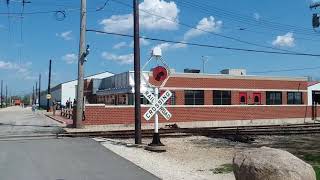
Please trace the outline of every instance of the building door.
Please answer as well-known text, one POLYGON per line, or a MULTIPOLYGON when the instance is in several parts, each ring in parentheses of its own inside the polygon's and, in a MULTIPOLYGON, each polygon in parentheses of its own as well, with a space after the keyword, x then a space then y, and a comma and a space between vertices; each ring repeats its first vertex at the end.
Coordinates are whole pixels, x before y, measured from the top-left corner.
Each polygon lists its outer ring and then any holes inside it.
POLYGON ((312 120, 316 120, 317 118, 317 106, 320 102, 320 91, 312 91, 312 120))
POLYGON ((257 105, 258 103, 258 105, 261 104, 261 93, 253 93, 253 103, 257 105))
POLYGON ((247 104, 247 93, 245 92, 240 92, 239 95, 239 103, 242 104, 247 104))
POLYGON ((312 101, 313 103, 317 103, 320 104, 320 91, 312 91, 312 101))

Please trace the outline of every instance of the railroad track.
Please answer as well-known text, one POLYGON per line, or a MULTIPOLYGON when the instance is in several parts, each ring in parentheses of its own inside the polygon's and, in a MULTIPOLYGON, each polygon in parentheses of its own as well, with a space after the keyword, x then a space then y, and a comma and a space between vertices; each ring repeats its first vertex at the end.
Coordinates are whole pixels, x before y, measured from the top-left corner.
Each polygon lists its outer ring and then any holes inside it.
MULTIPOLYGON (((279 125, 252 126, 239 126, 217 127, 188 128, 159 129, 159 133, 161 134, 161 137, 183 137, 197 135, 212 137, 219 137, 226 138, 231 137, 231 139, 241 137, 247 138, 252 136, 269 135, 293 135, 316 134, 320 134, 320 123, 314 123, 310 124, 301 124, 279 125)), ((87 132, 74 132, 54 134, 42 134, 28 135, 14 135, 0 136, 0 140, 20 139, 27 138, 42 138, 46 137, 48 138, 69 137, 101 137, 108 138, 123 139, 134 138, 135 134, 134 130, 123 130, 119 131, 109 131, 87 132)), ((142 130, 142 137, 147 138, 153 137, 153 129, 142 130)))
MULTIPOLYGON (((320 123, 314 123, 310 124, 301 124, 279 125, 251 126, 240 126, 218 127, 189 128, 162 129, 159 129, 159 133, 161 134, 161 137, 182 137, 196 135, 200 135, 213 137, 234 136, 240 136, 244 135, 248 136, 269 135, 287 135, 310 134, 316 134, 320 133, 320 123)), ((88 132, 74 132, 70 133, 60 134, 57 136, 68 137, 94 137, 117 138, 134 138, 134 130, 123 130, 121 131, 110 131, 88 132)), ((146 130, 142 130, 142 137, 153 137, 153 129, 148 129, 146 130)))

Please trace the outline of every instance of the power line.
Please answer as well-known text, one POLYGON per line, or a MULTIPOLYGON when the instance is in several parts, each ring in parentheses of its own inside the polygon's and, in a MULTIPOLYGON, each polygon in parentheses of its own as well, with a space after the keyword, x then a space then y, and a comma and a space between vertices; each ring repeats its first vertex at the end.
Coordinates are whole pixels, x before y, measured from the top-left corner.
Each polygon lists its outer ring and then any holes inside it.
MULTIPOLYGON (((224 35, 209 31, 195 27, 191 25, 184 23, 176 21, 178 20, 173 20, 157 14, 152 13, 149 11, 145 11, 147 10, 140 9, 140 11, 142 11, 148 14, 159 17, 160 18, 173 22, 177 24, 179 24, 186 27, 197 30, 207 33, 224 38, 232 40, 245 44, 251 45, 268 49, 278 50, 281 51, 293 53, 297 53, 297 52, 286 50, 274 47, 262 45, 260 44, 254 43, 247 41, 243 40, 233 37, 224 35)), ((112 1, 125 6, 132 7, 131 5, 115 0, 112 0, 112 1)))
MULTIPOLYGON (((21 15, 27 15, 39 14, 43 14, 54 13, 59 12, 62 10, 50 10, 46 11, 37 11, 25 12, 21 15)), ((22 14, 19 12, 9 12, 11 13, 0 12, 0 15, 20 15, 22 14)), ((71 9, 64 9, 63 11, 79 11, 79 8, 73 8, 71 9)))
POLYGON ((263 19, 255 20, 251 17, 246 15, 230 11, 224 10, 208 4, 208 3, 204 4, 200 2, 195 3, 191 2, 184 1, 179 3, 182 6, 189 8, 195 8, 198 10, 210 15, 215 14, 216 16, 225 18, 235 22, 238 22, 242 24, 248 24, 251 26, 259 26, 263 28, 275 30, 280 31, 290 31, 294 30, 297 33, 304 34, 315 35, 310 29, 292 25, 284 24, 267 20, 263 19))
MULTIPOLYGON (((227 29, 239 31, 243 32, 254 33, 259 35, 264 36, 267 34, 265 33, 269 33, 269 34, 274 36, 278 36, 279 35, 273 32, 265 32, 261 31, 251 30, 251 28, 246 28, 240 27, 236 28, 228 27, 224 26, 225 29, 227 29)), ((298 40, 309 41, 311 41, 315 43, 320 43, 314 39, 309 38, 305 38, 298 36, 299 37, 295 36, 294 38, 298 40)))
POLYGON ((254 72, 249 72, 252 73, 257 73, 255 74, 264 73, 268 73, 281 72, 285 72, 298 71, 309 70, 320 69, 320 66, 314 66, 316 67, 312 67, 298 68, 287 69, 273 70, 262 71, 254 72))
MULTIPOLYGON (((11 44, 11 39, 12 41, 11 37, 12 39, 11 34, 12 36, 11 29, 11 25, 10 16, 9 15, 7 16, 8 20, 8 37, 9 43, 7 44, 11 44)), ((7 13, 9 14, 10 13, 9 0, 6 1, 7 7, 7 13)))
MULTIPOLYGON (((64 9, 56 10, 39 11, 22 12, 24 13, 18 12, 0 12, 0 15, 30 15, 43 14, 47 14, 61 12, 65 12, 80 11, 80 8, 62 8, 64 9)), ((86 12, 96 12, 104 10, 110 0, 106 0, 103 4, 103 5, 97 8, 92 8, 86 12)))
POLYGON ((21 12, 20 27, 20 42, 21 44, 19 48, 19 64, 21 64, 22 56, 23 40, 23 20, 22 15, 24 12, 25 2, 26 4, 25 0, 22 0, 22 7, 21 12))
MULTIPOLYGON (((147 36, 141 36, 140 38, 148 40, 162 42, 166 42, 170 43, 188 45, 202 47, 212 48, 230 50, 237 51, 241 51, 259 53, 273 54, 286 55, 306 56, 316 57, 320 57, 320 54, 302 53, 281 52, 277 51, 272 51, 258 50, 252 49, 238 48, 223 46, 212 45, 196 43, 192 43, 180 41, 167 40, 163 39, 146 37, 147 36)), ((98 30, 88 29, 86 30, 89 32, 93 32, 105 34, 120 36, 125 37, 133 37, 133 35, 124 34, 118 33, 107 32, 98 30)))

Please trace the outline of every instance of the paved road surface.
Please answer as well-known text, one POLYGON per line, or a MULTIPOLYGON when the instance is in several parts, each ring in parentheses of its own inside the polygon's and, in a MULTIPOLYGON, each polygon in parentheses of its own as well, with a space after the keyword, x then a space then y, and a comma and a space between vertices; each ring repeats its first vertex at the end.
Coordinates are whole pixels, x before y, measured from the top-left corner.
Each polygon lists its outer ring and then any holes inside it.
POLYGON ((14 107, 12 107, 1 109, 0 110, 0 136, 7 135, 29 135, 41 133, 52 133, 56 132, 60 130, 62 125, 59 123, 50 119, 43 115, 44 114, 39 112, 33 113, 30 108, 22 108, 18 106, 14 107))
MULTIPOLYGON (((153 175, 107 149, 97 142, 88 138, 63 138, 59 139, 51 138, 29 139, 4 139, 0 138, 0 179, 3 180, 148 180, 159 179, 153 175)), ((40 115, 30 113, 30 111, 23 110, 18 107, 5 110, 0 110, 0 123, 19 125, 19 126, 11 126, 4 125, 0 126, 1 136, 6 132, 10 134, 29 135, 36 133, 43 132, 47 133, 58 128, 56 127, 45 128, 40 126, 49 125, 58 125, 53 120, 47 119, 40 115), (34 125, 32 126, 20 126, 21 125, 34 125)))

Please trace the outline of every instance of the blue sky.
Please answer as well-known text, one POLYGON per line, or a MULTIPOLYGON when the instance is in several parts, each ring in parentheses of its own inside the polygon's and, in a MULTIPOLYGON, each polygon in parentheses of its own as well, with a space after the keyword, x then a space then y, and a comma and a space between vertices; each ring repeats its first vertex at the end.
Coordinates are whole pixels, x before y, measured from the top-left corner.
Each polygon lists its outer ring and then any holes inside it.
MULTIPOLYGON (((192 0, 140 0, 141 14, 141 36, 196 43, 254 49, 275 51, 275 50, 259 47, 220 37, 214 34, 226 36, 261 45, 298 52, 320 54, 319 46, 320 42, 319 33, 313 30, 311 24, 311 16, 315 11, 308 8, 310 1, 302 0, 270 0, 266 1, 246 0, 200 0, 196 3, 192 0)), ((21 94, 31 92, 40 72, 42 76, 42 88, 47 86, 48 59, 53 59, 53 85, 77 78, 77 62, 79 34, 79 1, 73 0, 31 0, 30 4, 25 4, 24 12, 33 12, 57 10, 65 10, 66 16, 64 20, 58 21, 55 17, 55 13, 31 14, 20 15, 14 14, 8 17, 7 12, 21 12, 22 6, 19 0, 12 0, 8 8, 4 1, 0 1, 0 78, 7 84, 12 94, 21 94)), ((256 73, 271 70, 291 69, 320 66, 318 57, 278 55, 233 51, 209 48, 196 47, 187 45, 164 43, 145 40, 141 42, 141 58, 142 64, 148 59, 151 49, 156 46, 160 46, 163 51, 163 57, 172 68, 182 72, 184 68, 195 68, 202 69, 201 57, 205 56, 208 60, 206 64, 206 73, 216 73, 225 68, 245 68, 249 74, 266 75, 297 76, 310 76, 319 79, 318 69, 311 69, 300 71, 291 71, 267 73, 256 73)), ((108 71, 116 73, 133 69, 132 58, 133 51, 131 38, 99 34, 87 31, 87 42, 90 46, 91 51, 85 66, 86 75, 104 71, 108 71)), ((127 34, 132 34, 132 15, 131 0, 110 0, 106 6, 101 11, 94 11, 105 4, 104 0, 88 1, 87 28, 127 34)))

